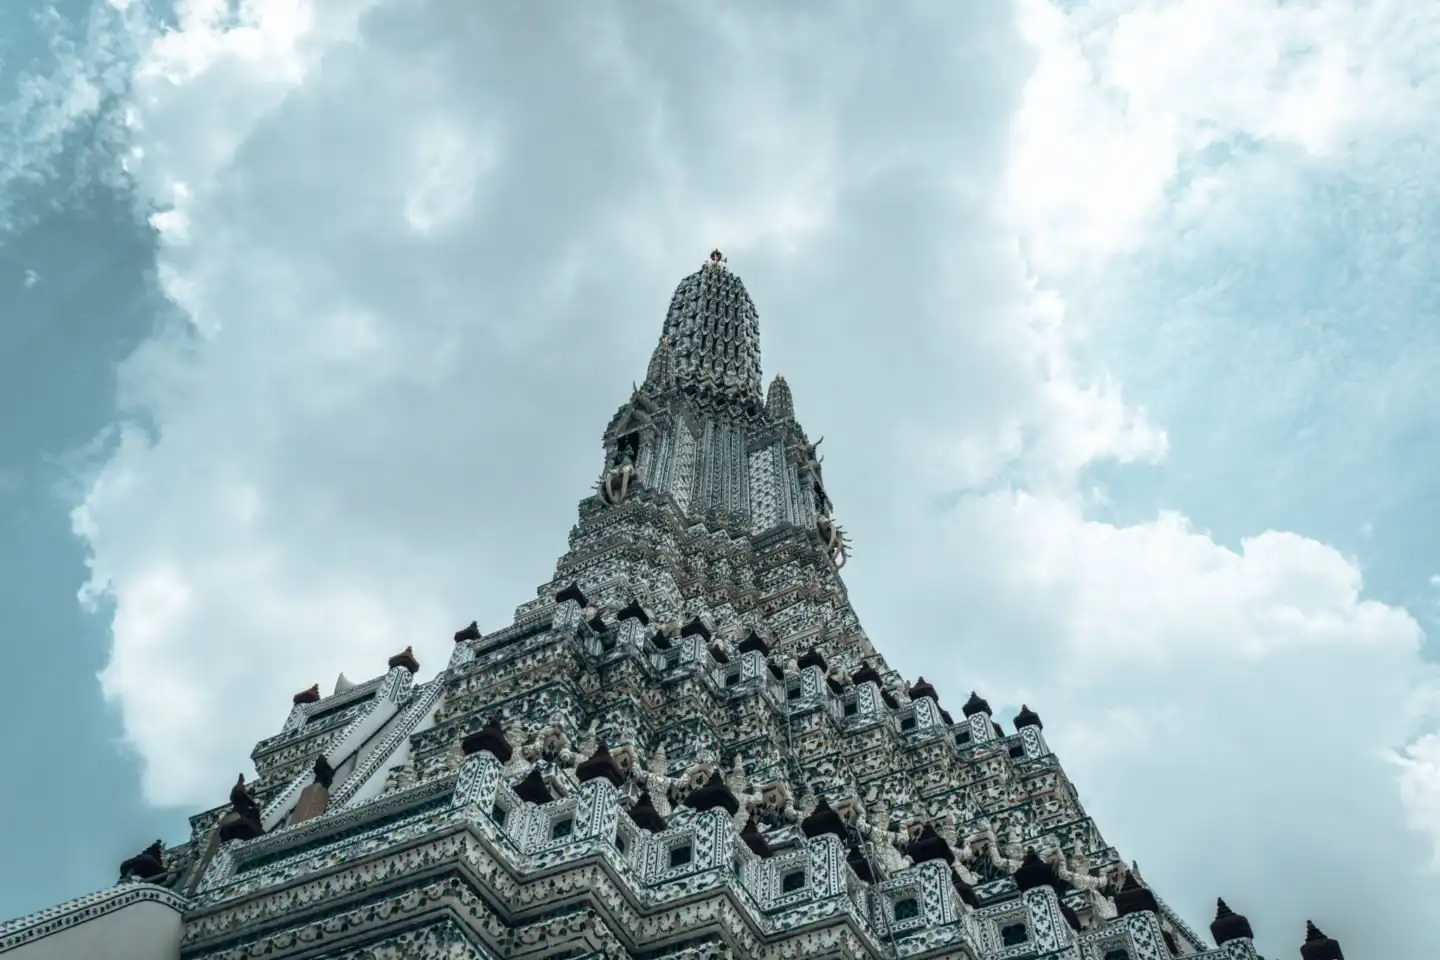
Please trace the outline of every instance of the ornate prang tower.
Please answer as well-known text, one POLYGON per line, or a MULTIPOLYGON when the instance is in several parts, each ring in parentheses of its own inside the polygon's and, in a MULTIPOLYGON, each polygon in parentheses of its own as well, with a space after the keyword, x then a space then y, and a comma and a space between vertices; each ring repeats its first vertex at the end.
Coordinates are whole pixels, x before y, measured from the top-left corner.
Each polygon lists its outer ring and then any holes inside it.
MULTIPOLYGON (((0 951, 27 957, 130 957, 141 960, 500 958, 1066 958, 1070 960, 1161 960, 1168 957, 1257 958, 1249 923, 1220 902, 1209 948, 1103 839, 1047 745, 1039 715, 1023 706, 1007 732, 978 693, 964 697, 958 721, 941 704, 964 696, 892 672, 863 633, 839 576, 848 550, 824 487, 821 457, 796 418, 790 387, 778 376, 762 394, 757 309, 719 252, 677 287, 646 374, 603 433, 604 464, 552 579, 500 630, 461 629, 448 665, 426 683, 408 647, 373 681, 299 692, 281 732, 256 745, 254 779, 237 781, 226 804, 192 817, 190 840, 168 851, 159 841, 122 865, 119 885, 0 927, 0 951)), ((1310 925, 1304 960, 1343 960, 1339 946, 1310 925)))

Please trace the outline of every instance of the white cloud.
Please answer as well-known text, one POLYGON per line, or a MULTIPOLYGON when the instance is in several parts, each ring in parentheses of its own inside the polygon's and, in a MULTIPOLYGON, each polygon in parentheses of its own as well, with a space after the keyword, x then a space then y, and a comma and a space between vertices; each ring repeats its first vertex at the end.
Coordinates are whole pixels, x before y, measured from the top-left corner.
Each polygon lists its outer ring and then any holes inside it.
POLYGON ((1440 99, 1434 85, 1425 81, 1440 34, 1440 13, 1427 5, 1391 0, 1360 4, 1344 0, 1267 4, 1238 0, 1101 0, 1065 6, 1041 0, 1019 0, 1021 28, 1041 54, 1017 123, 1016 155, 1010 174, 1011 207, 1038 265, 1048 272, 1068 271, 1137 249, 1155 216, 1183 213, 1186 227, 1205 215, 1218 187, 1209 174, 1193 172, 1203 151, 1243 141, 1285 145, 1324 159, 1364 138, 1402 136, 1421 129, 1440 99))
POLYGON ((1435 850, 1432 860, 1432 867, 1440 868, 1440 735, 1430 733, 1409 745, 1396 759, 1402 770, 1400 781, 1409 824, 1415 829, 1429 834, 1435 850))
POLYGON ((1435 893, 1417 873, 1427 858, 1401 824, 1434 829, 1419 628, 1405 612, 1367 600, 1356 564, 1299 534, 1259 531, 1232 550, 1174 511, 1123 527, 1093 520, 1087 470, 1102 461, 1160 463, 1170 441, 1087 348, 1099 318, 1070 315, 1065 284, 1079 264, 1098 268, 1154 238, 1187 155, 1221 133, 1279 137, 1318 153, 1374 128, 1338 95, 1336 113, 1301 121, 1309 84, 1333 76, 1333 53, 1283 70, 1272 61, 1320 28, 1315 17, 1250 23, 1248 5, 1147 5, 1131 19, 1024 4, 1017 24, 1038 48, 1037 73, 1017 29, 989 7, 703 7, 637 17, 622 4, 552 23, 482 5, 298 2, 250 3, 236 22, 202 2, 183 6, 179 29, 151 37, 132 89, 130 167, 144 198, 162 208, 160 279, 195 327, 166 333, 127 363, 123 400, 156 430, 129 427, 75 515, 93 556, 92 594, 114 599, 114 650, 104 676, 155 803, 214 804, 255 740, 279 729, 291 693, 329 675, 375 675, 388 654, 412 643, 428 672, 446 659, 449 633, 474 615, 492 629, 547 576, 595 470, 598 433, 643 367, 674 282, 719 243, 760 303, 769 369, 784 368, 811 433, 827 435, 827 481, 861 549, 848 580, 876 643, 914 674, 926 657, 949 663, 935 681, 952 710, 969 687, 1040 710, 1106 833, 1198 922, 1216 892, 1248 911, 1275 953, 1291 951, 1308 909, 1359 953, 1419 959, 1420 933, 1398 912, 1435 893), (1268 84, 1263 103, 1192 82, 1217 50, 1239 82, 1268 84))

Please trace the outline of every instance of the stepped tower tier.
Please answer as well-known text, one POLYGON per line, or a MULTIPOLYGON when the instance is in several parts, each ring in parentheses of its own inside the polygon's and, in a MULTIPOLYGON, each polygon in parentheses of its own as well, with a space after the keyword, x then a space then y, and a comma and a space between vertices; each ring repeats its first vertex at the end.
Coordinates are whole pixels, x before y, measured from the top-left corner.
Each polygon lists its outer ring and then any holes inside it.
MULTIPOLYGON (((849 549, 824 486, 822 455, 800 425, 790 384, 778 376, 762 394, 758 314, 745 287, 718 251, 677 287, 644 378, 603 430, 600 472, 553 574, 507 623, 487 632, 476 621, 457 631, 449 663, 427 681, 410 646, 388 659, 386 672, 358 685, 341 676, 328 696, 315 684, 294 695, 281 731, 256 745, 253 776, 235 781, 225 802, 192 818, 190 838, 170 849, 157 841, 123 862, 118 887, 0 928, 0 952, 64 936, 71 956, 122 931, 147 930, 147 957, 228 960, 251 956, 393 960, 404 958, 899 958, 1159 960, 1173 956, 1256 960, 1249 921, 1220 902, 1208 947, 1102 836, 1047 743, 1039 714, 1022 705, 1008 733, 961 676, 906 682, 873 648, 852 608, 840 573, 849 549)), ((1310 928, 1304 956, 1339 958, 1339 944, 1310 928)))

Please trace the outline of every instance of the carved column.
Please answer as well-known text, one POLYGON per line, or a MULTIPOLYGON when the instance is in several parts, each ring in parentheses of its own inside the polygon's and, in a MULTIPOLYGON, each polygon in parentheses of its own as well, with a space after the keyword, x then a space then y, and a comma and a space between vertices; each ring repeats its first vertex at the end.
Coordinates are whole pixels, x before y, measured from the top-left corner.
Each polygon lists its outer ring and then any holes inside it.
POLYGON ((597 777, 581 783, 576 807, 574 835, 576 839, 602 838, 613 841, 616 832, 620 810, 618 793, 615 786, 606 778, 597 777))
POLYGON ((832 834, 826 833, 807 839, 806 846, 809 857, 809 870, 811 889, 814 897, 818 899, 841 895, 846 892, 843 871, 845 867, 845 855, 840 839, 832 834))
POLYGON ((1056 893, 1048 884, 1023 891, 1022 898, 1027 910, 1032 942, 1036 950, 1041 953, 1060 950, 1071 946, 1075 941, 1074 933, 1062 914, 1056 893))
POLYGON ((502 763, 488 751, 483 750, 467 756, 460 766, 450 805, 451 810, 469 819, 488 816, 494 807, 499 786, 502 780, 502 763))

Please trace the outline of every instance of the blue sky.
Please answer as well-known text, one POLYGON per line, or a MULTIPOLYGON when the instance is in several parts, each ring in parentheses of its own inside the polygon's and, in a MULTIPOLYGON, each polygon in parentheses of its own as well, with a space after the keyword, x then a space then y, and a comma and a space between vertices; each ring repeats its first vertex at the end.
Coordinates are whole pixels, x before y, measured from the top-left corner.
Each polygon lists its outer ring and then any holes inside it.
MULTIPOLYGON (((10 642, 0 646, 0 660, 15 679, 5 714, 20 734, 4 750, 9 773, 0 783, 0 808, 29 826, 0 838, 0 859, 13 866, 0 881, 0 913, 13 916, 99 886, 138 836, 174 834, 181 821, 142 802, 134 758, 121 743, 116 712, 99 697, 95 676, 108 656, 107 620, 80 610, 74 587, 86 577, 84 546, 72 536, 68 513, 81 489, 93 442, 114 419, 115 367, 153 329, 163 300, 153 282, 154 249, 150 231, 136 222, 132 197, 94 182, 83 160, 95 132, 82 123, 52 155, 7 172, 0 198, 0 406, 14 413, 0 431, 0 549, 6 574, 0 581, 0 609, 10 642)), ((0 78, 6 99, 6 158, 28 125, 17 114, 17 93, 27 78, 56 70, 49 29, 35 24, 34 11, 7 6, 0 14, 0 78)))
POLYGON ((1429 957, 1405 914, 1440 894, 1429 861, 1440 832, 1440 746, 1433 642, 1439 605, 1435 212, 1438 14, 1408 3, 1022 0, 956 12, 946 4, 726 4, 643 19, 606 3, 563 21, 434 3, 263 0, 222 16, 209 4, 182 2, 167 34, 147 6, 73 2, 0 11, 0 393, 13 416, 0 430, 0 595, 14 685, 0 811, 29 828, 0 840, 0 914, 15 915, 109 883, 117 862, 221 799, 255 740, 277 731, 294 690, 377 673, 390 653, 412 643, 430 672, 459 624, 498 625, 546 579, 596 469, 599 432, 643 368, 674 283, 719 243, 759 305, 766 373, 785 372, 808 430, 827 437, 826 481, 858 549, 846 578, 871 638, 901 670, 926 672, 952 711, 973 686, 1003 710, 1034 706, 1104 832, 1198 925, 1218 894, 1252 916, 1267 954, 1290 956, 1308 914, 1358 955, 1429 957), (1296 864, 1305 881, 1276 888, 1276 863, 1296 864))

